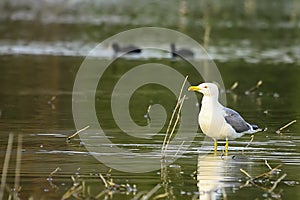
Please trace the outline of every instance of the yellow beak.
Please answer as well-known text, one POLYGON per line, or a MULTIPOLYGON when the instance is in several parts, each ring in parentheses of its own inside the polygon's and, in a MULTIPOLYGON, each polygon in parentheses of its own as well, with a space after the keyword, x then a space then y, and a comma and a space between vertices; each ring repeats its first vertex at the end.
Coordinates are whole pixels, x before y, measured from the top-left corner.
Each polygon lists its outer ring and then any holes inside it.
POLYGON ((200 89, 196 86, 190 86, 188 89, 188 91, 199 91, 200 89))

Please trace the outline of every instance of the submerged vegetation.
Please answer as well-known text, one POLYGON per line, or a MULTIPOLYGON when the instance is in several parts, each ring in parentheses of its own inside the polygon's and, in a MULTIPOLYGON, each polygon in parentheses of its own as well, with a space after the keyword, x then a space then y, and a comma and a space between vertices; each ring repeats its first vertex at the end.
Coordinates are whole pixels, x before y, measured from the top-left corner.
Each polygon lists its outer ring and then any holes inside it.
POLYGON ((273 168, 268 164, 267 160, 265 160, 265 163, 267 167, 268 167, 270 171, 265 172, 254 177, 253 177, 247 172, 243 169, 239 170, 246 175, 249 179, 247 180, 245 184, 241 185, 240 188, 249 187, 253 186, 261 189, 266 192, 267 195, 263 196, 265 197, 269 197, 277 199, 281 199, 281 194, 284 190, 280 190, 280 191, 276 193, 274 191, 278 185, 287 175, 286 173, 280 176, 281 169, 279 168, 283 165, 277 165, 277 166, 273 168))

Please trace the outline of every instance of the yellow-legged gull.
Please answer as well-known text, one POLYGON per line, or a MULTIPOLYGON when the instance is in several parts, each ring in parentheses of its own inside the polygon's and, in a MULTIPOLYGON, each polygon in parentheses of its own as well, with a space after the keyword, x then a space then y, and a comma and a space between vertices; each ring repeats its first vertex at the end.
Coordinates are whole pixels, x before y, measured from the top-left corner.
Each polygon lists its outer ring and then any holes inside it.
POLYGON ((202 83, 197 86, 192 86, 187 89, 190 91, 195 91, 199 92, 203 94, 201 109, 199 115, 198 120, 200 127, 204 134, 214 139, 214 149, 216 154, 217 148, 217 139, 226 139, 225 151, 227 155, 228 152, 228 139, 233 139, 238 138, 242 136, 246 133, 254 133, 262 130, 257 127, 257 125, 253 125, 248 123, 241 117, 239 113, 229 108, 225 107, 219 103, 218 98, 219 93, 217 85, 213 83, 202 83))

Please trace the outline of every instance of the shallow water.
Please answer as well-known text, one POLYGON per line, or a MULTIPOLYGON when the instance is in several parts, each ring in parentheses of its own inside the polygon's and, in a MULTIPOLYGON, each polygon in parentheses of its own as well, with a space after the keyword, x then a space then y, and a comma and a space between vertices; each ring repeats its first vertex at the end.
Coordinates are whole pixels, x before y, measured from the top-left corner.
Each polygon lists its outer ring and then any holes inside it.
MULTIPOLYGON (((205 138, 199 129, 192 142, 190 146, 179 159, 169 165, 150 172, 138 173, 130 173, 110 168, 109 164, 102 163, 93 157, 97 152, 88 152, 84 145, 86 141, 77 136, 66 142, 67 137, 76 132, 72 111, 72 92, 76 75, 84 58, 94 46, 107 37, 129 28, 149 25, 169 27, 183 32, 202 42, 203 33, 202 18, 203 5, 197 2, 186 3, 187 15, 177 15, 181 4, 177 3, 154 1, 146 11, 139 13, 144 5, 138 1, 135 9, 123 1, 101 2, 84 4, 80 1, 67 1, 63 4, 59 1, 36 3, 11 1, 1 3, 1 23, 6 24, 0 28, 0 135, 0 161, 4 163, 9 134, 13 134, 13 145, 8 170, 4 199, 11 195, 15 182, 18 139, 22 142, 22 153, 20 169, 20 190, 18 195, 22 199, 61 199, 65 193, 75 185, 78 190, 68 199, 76 199, 81 195, 84 199, 93 198, 132 199, 153 190, 151 198, 158 197, 165 199, 226 199, 274 199, 299 199, 300 132, 299 119, 300 114, 299 91, 299 22, 291 17, 299 11, 289 9, 298 5, 297 1, 286 3, 279 0, 277 4, 257 3, 255 9, 246 16, 238 10, 245 5, 233 3, 213 4, 211 41, 207 51, 215 60, 224 82, 225 88, 229 88, 236 80, 240 85, 231 92, 226 92, 228 106, 239 111, 247 121, 257 124, 267 130, 255 134, 252 142, 249 134, 229 143, 229 156, 222 155, 224 142, 220 140, 218 155, 214 156, 212 151, 213 143, 209 138, 205 138), (248 178, 240 169, 245 170, 252 178, 270 170, 265 161, 273 168, 281 164, 280 169, 266 179, 259 178, 256 182, 243 187, 248 178), (111 176, 113 180, 110 189, 105 191, 105 185, 99 176, 99 172, 106 178, 111 176), (256 84, 259 79, 264 82, 253 94, 244 93, 256 84), (287 174, 273 191, 267 191, 283 174, 287 174), (162 10, 168 8, 169 12, 161 22, 158 4, 162 10), (278 129, 293 120, 298 121, 279 133, 275 133, 278 129), (88 8, 93 8, 89 13, 84 12, 88 8), (172 11, 178 18, 173 19, 172 11), (271 8, 266 13, 266 7, 271 8)), ((166 127, 151 140, 146 138, 135 138, 124 133, 116 125, 110 108, 111 90, 124 73, 135 66, 147 63, 159 63, 167 65, 189 76, 188 81, 195 85, 203 80, 194 74, 188 64, 180 59, 170 60, 170 52, 145 51, 141 55, 124 57, 116 60, 105 73, 95 97, 97 117, 112 144, 108 143, 93 144, 110 147, 115 146, 137 153, 157 151, 151 158, 155 159, 160 158, 160 151, 166 127)), ((176 96, 165 88, 154 85, 142 87, 132 96, 130 104, 130 114, 135 122, 142 126, 150 125, 146 117, 148 105, 161 104, 165 107, 168 120, 176 103, 176 96)), ((109 60, 113 55, 112 50, 108 47, 97 52, 95 59, 109 60)), ((184 147, 185 143, 178 145, 171 145, 169 154, 176 155, 184 147)), ((183 105, 192 105, 198 111, 199 104, 188 97, 183 105)), ((118 152, 100 152, 101 156, 119 157, 118 152)), ((130 159, 131 154, 122 154, 121 157, 130 159)), ((142 167, 146 164, 137 161, 137 165, 142 167)), ((193 59, 197 60, 202 56, 196 54, 193 59)), ((158 126, 152 118, 151 126, 158 126)), ((185 134, 194 134, 191 128, 185 134)), ((196 121, 197 115, 188 117, 196 121)), ((130 166, 124 160, 123 167, 130 166)), ((244 1, 246 5, 255 1, 244 1)), ((185 87, 184 93, 190 97, 185 87)), ((168 43, 160 45, 168 47, 168 43)), ((199 101, 202 95, 197 95, 199 101)))

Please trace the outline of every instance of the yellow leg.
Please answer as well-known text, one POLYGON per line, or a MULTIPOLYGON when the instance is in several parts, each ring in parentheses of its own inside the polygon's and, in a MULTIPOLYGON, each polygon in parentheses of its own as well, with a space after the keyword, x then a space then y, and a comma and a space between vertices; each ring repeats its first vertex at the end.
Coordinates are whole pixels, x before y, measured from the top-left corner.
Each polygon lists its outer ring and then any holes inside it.
POLYGON ((218 144, 217 143, 217 139, 214 139, 214 153, 215 157, 217 154, 217 150, 218 144))
POLYGON ((226 138, 225 151, 225 155, 228 156, 228 149, 229 145, 228 142, 228 138, 226 138))

